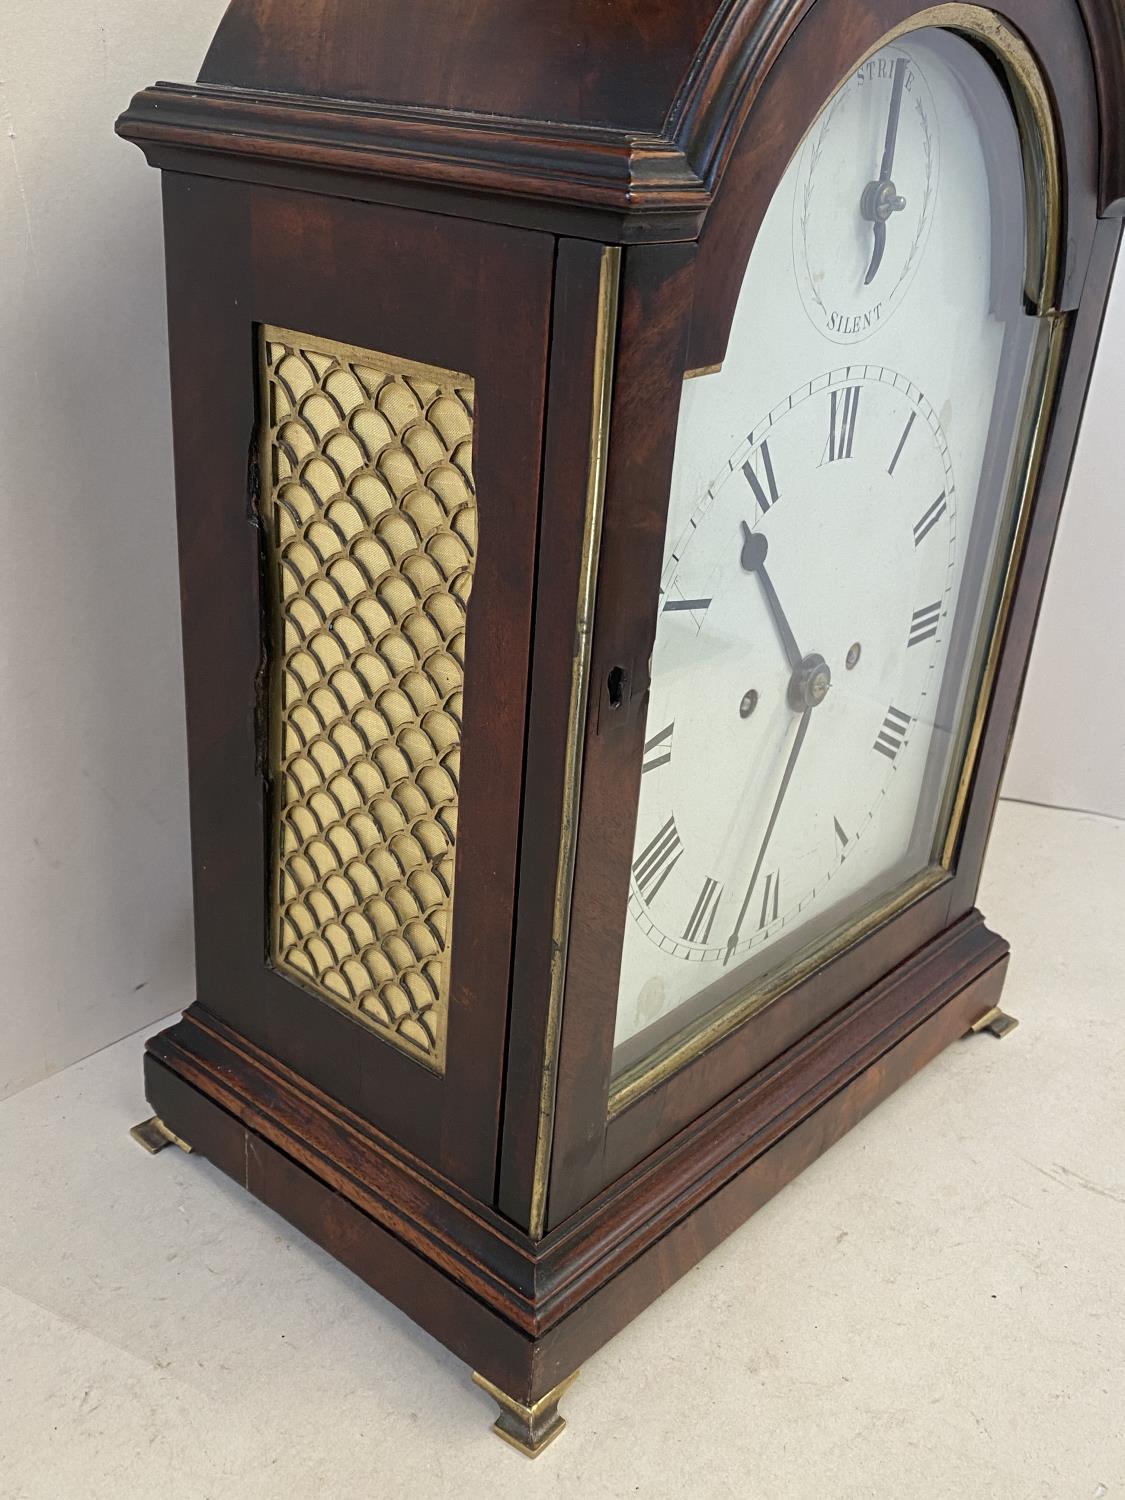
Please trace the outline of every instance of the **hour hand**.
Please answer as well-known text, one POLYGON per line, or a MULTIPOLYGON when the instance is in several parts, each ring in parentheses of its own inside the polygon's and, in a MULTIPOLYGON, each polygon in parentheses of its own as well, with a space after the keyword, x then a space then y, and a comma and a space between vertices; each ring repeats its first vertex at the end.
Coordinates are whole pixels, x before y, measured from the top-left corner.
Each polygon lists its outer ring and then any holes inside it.
POLYGON ((874 226, 874 245, 872 259, 865 278, 865 285, 870 285, 881 266, 886 247, 887 233, 885 221, 876 219, 874 226))
POLYGON ((761 586, 790 667, 795 671, 802 665, 803 657, 766 568, 765 563, 768 552, 768 541, 764 534, 753 531, 744 520, 742 524, 743 541, 741 563, 743 569, 756 575, 761 586))

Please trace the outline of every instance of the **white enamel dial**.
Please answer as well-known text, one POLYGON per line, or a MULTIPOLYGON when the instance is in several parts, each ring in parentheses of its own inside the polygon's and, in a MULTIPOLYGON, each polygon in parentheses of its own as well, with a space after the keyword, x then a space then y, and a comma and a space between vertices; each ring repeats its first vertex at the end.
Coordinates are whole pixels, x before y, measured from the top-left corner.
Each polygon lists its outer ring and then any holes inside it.
POLYGON ((996 314, 997 162, 1002 168, 1005 245, 1021 244, 1023 207, 1018 139, 1008 103, 980 55, 949 34, 922 30, 891 45, 851 75, 812 126, 780 185, 754 245, 722 369, 684 384, 655 637, 616 1032, 624 1067, 689 1021, 760 982, 932 868, 995 578, 995 558, 1010 517, 1006 479, 1035 320, 1022 315, 1023 263, 1011 264, 1007 322, 996 314), (877 224, 865 211, 885 181, 905 203, 877 224))
POLYGON ((956 561, 956 487, 939 419, 924 394, 893 369, 859 364, 814 377, 756 425, 697 503, 668 560, 661 591, 660 672, 653 680, 643 774, 646 784, 630 902, 635 923, 662 952, 687 961, 729 963, 764 943, 815 901, 872 830, 909 839, 914 798, 887 794, 935 685, 956 561), (791 703, 792 681, 804 662, 828 691, 804 713, 791 703), (860 570, 868 586, 840 588, 840 567, 860 570), (789 765, 804 795, 780 796, 789 765), (845 779, 835 769, 844 760, 852 769, 845 779), (706 766, 704 779, 683 771, 706 766))

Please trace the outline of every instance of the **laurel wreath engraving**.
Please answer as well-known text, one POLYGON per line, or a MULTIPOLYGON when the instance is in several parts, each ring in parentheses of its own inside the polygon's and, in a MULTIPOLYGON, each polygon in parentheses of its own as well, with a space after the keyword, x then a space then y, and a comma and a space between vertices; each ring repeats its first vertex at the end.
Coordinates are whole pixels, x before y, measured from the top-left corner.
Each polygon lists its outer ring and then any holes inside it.
MULTIPOLYGON (((804 191, 800 224, 802 236, 802 245, 806 266, 809 267, 808 231, 816 168, 820 160, 835 112, 839 105, 839 100, 827 112, 811 149, 808 177, 804 191)), ((818 305, 827 317, 827 310, 810 272, 809 278, 811 294, 818 305)))
POLYGON ((934 183, 935 159, 934 143, 927 114, 919 95, 914 100, 923 133, 923 147, 925 162, 925 179, 922 210, 915 235, 902 270, 888 299, 892 300, 900 287, 907 278, 921 245, 927 224, 934 183))

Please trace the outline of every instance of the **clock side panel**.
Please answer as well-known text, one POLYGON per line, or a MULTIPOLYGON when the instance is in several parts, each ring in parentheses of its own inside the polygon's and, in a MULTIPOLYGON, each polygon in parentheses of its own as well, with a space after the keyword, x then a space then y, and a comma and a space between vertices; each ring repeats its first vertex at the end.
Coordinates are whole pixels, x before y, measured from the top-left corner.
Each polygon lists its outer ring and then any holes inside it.
POLYGON ((553 244, 547 237, 353 203, 166 174, 165 210, 197 941, 197 1005, 482 1200, 493 1194, 508 1004, 553 244))

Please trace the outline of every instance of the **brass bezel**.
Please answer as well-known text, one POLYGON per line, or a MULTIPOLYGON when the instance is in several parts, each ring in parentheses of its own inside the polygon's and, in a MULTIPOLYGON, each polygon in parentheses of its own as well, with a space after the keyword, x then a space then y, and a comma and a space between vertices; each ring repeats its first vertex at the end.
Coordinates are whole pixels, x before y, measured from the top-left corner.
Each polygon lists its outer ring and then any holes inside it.
MULTIPOLYGON (((1004 67, 1023 151, 1028 198, 1027 215, 1028 253, 1024 292, 1048 331, 1033 354, 1008 500, 1012 523, 1005 556, 1001 546, 995 566, 1005 571, 971 718, 939 862, 862 911, 802 959, 800 955, 771 981, 756 983, 675 1036, 611 1082, 607 1111, 611 1120, 869 932, 949 880, 963 826, 1026 539, 1066 343, 1067 318, 1055 312, 1061 265, 1062 194, 1058 134, 1043 74, 1027 44, 993 12, 979 5, 952 4, 931 5, 885 35, 853 65, 854 69, 896 39, 931 26, 961 32, 987 45, 1004 67)), ((686 379, 713 372, 688 371, 686 379)), ((996 599, 994 570, 989 591, 996 599)))
POLYGON ((1054 111, 1040 65, 1024 39, 990 9, 977 4, 943 3, 927 8, 887 34, 858 61, 857 67, 889 43, 914 31, 932 27, 959 32, 984 43, 1005 68, 1024 156, 1029 246, 1026 282, 1027 299, 1041 317, 1056 311, 1061 267, 1062 192, 1059 141, 1054 111))

